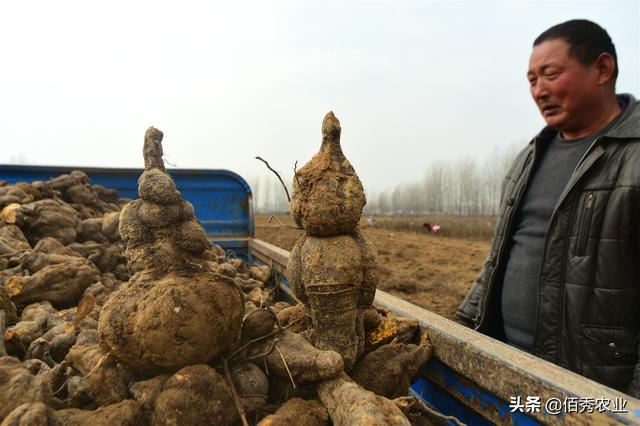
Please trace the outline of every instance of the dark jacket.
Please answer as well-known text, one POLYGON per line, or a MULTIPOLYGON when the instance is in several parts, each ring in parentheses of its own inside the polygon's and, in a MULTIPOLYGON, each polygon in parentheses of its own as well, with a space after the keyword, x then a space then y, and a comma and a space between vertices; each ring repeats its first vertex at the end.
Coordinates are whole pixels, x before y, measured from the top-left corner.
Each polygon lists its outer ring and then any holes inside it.
MULTIPOLYGON (((546 237, 544 254, 538 285, 538 309, 533 354, 606 385, 640 397, 640 367, 638 356, 640 325, 640 104, 631 95, 622 95, 629 105, 615 126, 594 141, 574 171, 553 212, 546 237)), ((548 143, 555 135, 555 131, 545 127, 517 157, 504 181, 501 205, 490 253, 481 272, 457 312, 461 320, 481 332, 497 338, 503 338, 500 308, 500 277, 503 270, 515 214, 543 145, 548 143)))

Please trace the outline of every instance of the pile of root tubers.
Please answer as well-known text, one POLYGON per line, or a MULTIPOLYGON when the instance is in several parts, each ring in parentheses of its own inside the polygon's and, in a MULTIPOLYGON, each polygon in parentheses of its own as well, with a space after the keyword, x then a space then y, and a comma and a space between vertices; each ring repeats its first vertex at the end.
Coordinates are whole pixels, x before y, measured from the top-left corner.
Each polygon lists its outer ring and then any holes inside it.
POLYGON ((269 267, 253 265, 210 243, 189 202, 184 200, 164 166, 161 131, 151 127, 145 134, 143 153, 145 169, 138 181, 139 200, 121 199, 115 190, 92 184, 85 173, 77 171, 45 181, 9 184, 0 181, 0 425, 331 425, 398 425, 442 423, 441 417, 407 394, 409 387, 431 355, 430 344, 415 322, 372 307, 378 277, 376 248, 357 230, 365 198, 361 182, 340 148, 340 122, 329 112, 322 123, 322 149, 295 175, 290 211, 305 233, 291 253, 287 274, 299 304, 278 301, 279 290, 269 267))

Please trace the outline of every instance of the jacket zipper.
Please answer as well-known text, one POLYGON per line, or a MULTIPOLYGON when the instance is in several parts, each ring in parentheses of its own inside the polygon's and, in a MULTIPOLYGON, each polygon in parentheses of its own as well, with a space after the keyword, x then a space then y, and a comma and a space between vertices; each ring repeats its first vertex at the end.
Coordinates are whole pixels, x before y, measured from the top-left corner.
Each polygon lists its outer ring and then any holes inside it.
POLYGON ((492 261, 492 270, 487 284, 487 288, 483 300, 482 310, 474 328, 475 331, 479 330, 486 316, 487 304, 488 298, 491 292, 491 288, 495 279, 495 274, 498 267, 498 262, 506 245, 508 242, 506 236, 510 235, 510 231, 517 208, 529 181, 533 167, 537 158, 537 151, 536 141, 534 141, 533 153, 529 155, 525 163, 524 167, 528 166, 530 162, 532 163, 523 184, 516 195, 516 199, 511 208, 510 213, 503 237, 501 243, 495 258, 492 261), (528 159, 533 155, 533 160, 528 159))
MULTIPOLYGON (((558 207, 560 206, 566 196, 573 188, 577 184, 577 180, 572 182, 570 187, 564 190, 552 214, 547 231, 547 236, 555 218, 558 207)), ((536 322, 536 330, 534 336, 533 349, 532 353, 535 354, 539 333, 540 300, 540 290, 538 289, 537 299, 536 322)), ((594 140, 580 160, 571 175, 574 176, 579 167, 591 152, 596 145, 601 139, 601 137, 594 140)), ((564 322, 564 305, 565 297, 563 288, 561 306, 561 323, 564 322)), ((558 327, 557 340, 559 347, 561 340, 562 326, 558 327)), ((548 238, 545 237, 543 256, 547 254, 548 238)), ((555 363, 559 364, 559 351, 556 350, 555 363)), ((541 277, 544 264, 544 260, 540 266, 539 277, 541 277)), ((567 269, 563 266, 563 278, 567 269)), ((566 254, 566 247, 564 251, 566 254)))
POLYGON ((593 210, 594 197, 594 193, 590 192, 587 197, 584 210, 580 223, 579 230, 577 238, 576 255, 580 256, 584 256, 588 240, 589 232, 593 210))

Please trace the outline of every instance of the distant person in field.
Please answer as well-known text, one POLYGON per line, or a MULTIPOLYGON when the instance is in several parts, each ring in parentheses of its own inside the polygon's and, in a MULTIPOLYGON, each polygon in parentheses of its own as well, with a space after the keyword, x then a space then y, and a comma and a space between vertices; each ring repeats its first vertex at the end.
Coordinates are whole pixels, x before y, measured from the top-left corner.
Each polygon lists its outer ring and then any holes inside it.
POLYGON ((531 95, 547 125, 516 158, 504 182, 500 210, 490 253, 482 270, 457 312, 461 321, 481 332, 599 382, 638 397, 640 393, 640 368, 638 357, 640 326, 640 104, 631 94, 615 94, 618 65, 615 47, 607 32, 597 24, 584 20, 572 20, 549 28, 534 41, 527 73, 531 95))
POLYGON ((436 233, 440 232, 441 228, 440 225, 434 224, 428 223, 430 222, 424 222, 422 226, 427 229, 427 231, 432 233, 436 233))

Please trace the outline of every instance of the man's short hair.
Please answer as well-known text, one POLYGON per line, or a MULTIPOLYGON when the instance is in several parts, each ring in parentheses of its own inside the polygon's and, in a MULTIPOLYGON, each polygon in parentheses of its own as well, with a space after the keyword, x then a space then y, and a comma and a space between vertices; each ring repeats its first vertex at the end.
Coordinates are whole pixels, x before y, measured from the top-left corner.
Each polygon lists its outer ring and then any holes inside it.
POLYGON ((608 53, 614 58, 615 68, 613 76, 614 83, 618 74, 618 64, 615 46, 606 30, 597 24, 588 20, 577 19, 564 22, 556 25, 546 30, 536 38, 533 44, 534 47, 545 41, 556 39, 562 39, 569 44, 569 55, 579 61, 582 65, 587 66, 593 64, 598 57, 603 53, 608 53))

